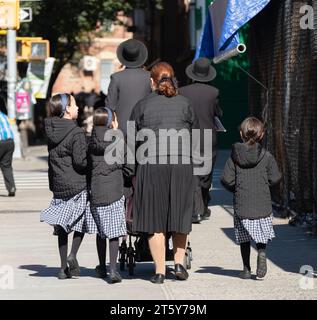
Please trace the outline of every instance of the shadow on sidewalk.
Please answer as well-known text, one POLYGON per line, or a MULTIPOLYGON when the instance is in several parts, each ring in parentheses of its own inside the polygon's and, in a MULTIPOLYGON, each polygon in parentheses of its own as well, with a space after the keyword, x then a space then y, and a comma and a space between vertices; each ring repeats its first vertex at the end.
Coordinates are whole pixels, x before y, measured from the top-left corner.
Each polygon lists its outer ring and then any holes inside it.
POLYGON ((221 275, 231 277, 238 277, 238 276, 241 271, 242 270, 224 269, 220 267, 212 266, 203 266, 198 270, 194 272, 197 273, 208 273, 217 275, 221 275))
MULTIPOLYGON (((18 267, 20 268, 19 269, 32 271, 36 273, 30 274, 28 275, 31 277, 56 277, 60 269, 59 267, 49 267, 45 265, 22 265, 18 267)), ((86 276, 94 277, 95 273, 94 269, 82 267, 80 268, 81 272, 81 276, 86 276)))
MULTIPOLYGON (((135 274, 131 276, 128 274, 128 270, 120 271, 118 267, 118 270, 121 275, 123 280, 131 280, 136 279, 141 280, 150 281, 150 279, 154 274, 154 263, 137 263, 135 270, 135 274)), ((31 271, 36 272, 28 275, 31 277, 56 277, 60 269, 59 267, 49 267, 45 265, 20 265, 19 269, 31 271)), ((98 278, 96 275, 95 269, 93 268, 80 267, 80 277, 87 277, 98 278)), ((173 269, 167 266, 166 275, 166 279, 174 279, 173 272, 172 274, 173 269)), ((108 277, 102 280, 106 282, 110 282, 108 277)), ((107 270, 109 273, 109 266, 107 266, 107 270)))
MULTIPOLYGON (((232 199, 232 195, 224 190, 211 190, 210 193, 211 200, 209 201, 208 206, 232 206, 233 201, 232 199)), ((222 186, 217 186, 217 188, 222 188, 222 186)))

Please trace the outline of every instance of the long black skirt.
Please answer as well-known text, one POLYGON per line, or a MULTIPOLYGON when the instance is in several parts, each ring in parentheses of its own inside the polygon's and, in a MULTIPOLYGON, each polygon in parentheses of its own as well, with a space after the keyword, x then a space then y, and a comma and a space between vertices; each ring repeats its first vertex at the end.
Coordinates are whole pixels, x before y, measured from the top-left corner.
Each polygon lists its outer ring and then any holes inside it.
POLYGON ((195 182, 193 174, 193 168, 191 164, 146 164, 138 166, 136 177, 136 181, 133 208, 133 222, 132 226, 133 232, 142 232, 150 234, 158 233, 175 232, 189 234, 191 230, 193 209, 193 203, 195 186, 195 182))

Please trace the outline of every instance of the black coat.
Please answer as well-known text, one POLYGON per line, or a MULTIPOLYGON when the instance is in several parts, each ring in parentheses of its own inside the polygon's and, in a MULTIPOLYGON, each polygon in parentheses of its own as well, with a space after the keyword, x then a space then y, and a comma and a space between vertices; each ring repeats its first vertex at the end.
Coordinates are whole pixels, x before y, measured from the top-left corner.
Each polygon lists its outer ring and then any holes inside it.
POLYGON ((89 145, 89 156, 91 200, 91 204, 94 206, 106 206, 120 199, 124 193, 124 187, 123 174, 128 178, 133 175, 134 165, 126 165, 126 151, 123 149, 126 147, 122 139, 118 138, 114 141, 104 141, 106 131, 106 127, 100 126, 95 126, 93 129, 89 145), (119 151, 115 153, 117 161, 111 165, 106 162, 105 156, 114 154, 114 150, 119 151))
MULTIPOLYGON (((166 144, 158 138, 160 129, 175 129, 175 136, 178 136, 177 130, 186 129, 191 133, 191 129, 199 127, 195 113, 191 106, 190 101, 186 98, 180 95, 168 98, 163 95, 159 95, 154 92, 152 94, 137 103, 131 114, 130 120, 135 121, 136 131, 139 131, 143 129, 150 129, 154 132, 156 137, 155 141, 146 141, 148 148, 154 151, 158 154, 161 149, 160 156, 168 156, 179 155, 191 158, 191 149, 182 148, 182 139, 186 139, 186 135, 179 134, 179 137, 183 138, 178 140, 178 146, 170 146, 166 148, 166 144)), ((144 156, 148 158, 153 156, 149 152, 144 156)), ((141 161, 145 159, 137 159, 141 161)))
POLYGON ((118 117, 119 127, 126 134, 126 127, 133 108, 137 102, 145 97, 151 93, 150 78, 150 73, 140 68, 126 68, 125 70, 117 72, 111 75, 111 79, 108 91, 108 95, 106 99, 106 106, 116 111, 117 117, 118 117))
POLYGON ((234 211, 241 219, 258 219, 268 217, 272 212, 272 208, 270 188, 281 180, 281 175, 274 157, 259 144, 257 143, 251 146, 244 143, 236 143, 233 147, 231 156, 226 163, 221 181, 228 190, 234 192, 234 211))
MULTIPOLYGON (((214 122, 214 116, 222 117, 222 111, 219 106, 218 100, 219 90, 212 86, 202 83, 193 83, 179 89, 179 94, 184 96, 189 99, 194 110, 198 118, 200 127, 201 129, 215 129, 214 122)), ((216 154, 217 136, 217 131, 213 130, 213 141, 212 146, 213 150, 213 154, 216 154)), ((201 148, 203 151, 203 139, 201 139, 201 148)))
POLYGON ((75 121, 57 117, 45 118, 45 131, 48 139, 49 165, 49 183, 50 189, 53 193, 55 198, 67 199, 72 197, 84 190, 87 186, 86 179, 87 155, 87 147, 85 134, 83 130, 77 126, 75 121))

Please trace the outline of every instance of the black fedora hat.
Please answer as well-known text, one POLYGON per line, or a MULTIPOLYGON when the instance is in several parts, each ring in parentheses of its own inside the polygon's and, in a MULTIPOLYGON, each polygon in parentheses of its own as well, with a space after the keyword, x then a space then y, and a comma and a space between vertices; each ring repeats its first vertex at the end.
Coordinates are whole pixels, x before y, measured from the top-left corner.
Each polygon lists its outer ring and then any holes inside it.
POLYGON ((185 71, 187 76, 191 79, 197 81, 204 82, 208 82, 212 80, 216 77, 217 73, 214 67, 210 65, 210 63, 209 59, 205 58, 199 58, 193 63, 188 66, 185 71))
POLYGON ((146 46, 140 41, 134 39, 130 39, 123 42, 118 46, 117 51, 117 56, 120 62, 124 65, 131 68, 136 68, 143 65, 146 61, 148 57, 148 52, 146 46))

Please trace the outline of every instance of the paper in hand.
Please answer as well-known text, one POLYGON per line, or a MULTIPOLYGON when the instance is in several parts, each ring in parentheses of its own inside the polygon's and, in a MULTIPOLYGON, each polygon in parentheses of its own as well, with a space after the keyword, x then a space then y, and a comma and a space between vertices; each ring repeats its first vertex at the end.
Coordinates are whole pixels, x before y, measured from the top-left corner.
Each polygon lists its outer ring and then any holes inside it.
POLYGON ((214 118, 215 131, 216 130, 218 132, 225 132, 227 131, 223 125, 220 120, 216 115, 214 118))

